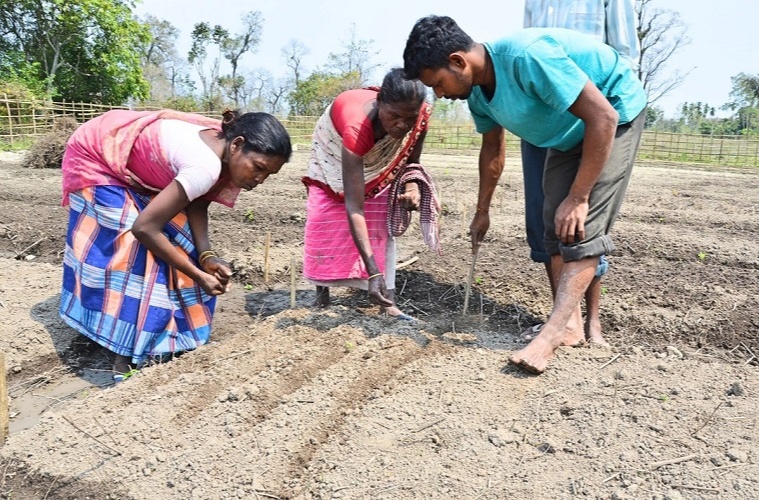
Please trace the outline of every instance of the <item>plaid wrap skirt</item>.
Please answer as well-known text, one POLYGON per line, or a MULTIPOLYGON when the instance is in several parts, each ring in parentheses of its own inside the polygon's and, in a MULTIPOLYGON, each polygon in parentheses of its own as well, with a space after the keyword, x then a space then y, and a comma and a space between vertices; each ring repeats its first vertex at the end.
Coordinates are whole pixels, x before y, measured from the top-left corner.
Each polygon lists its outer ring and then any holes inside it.
MULTIPOLYGON (((153 198, 128 189, 115 186, 94 186, 71 193, 64 266, 60 315, 65 322, 80 333, 115 353, 131 357, 133 363, 138 364, 149 358, 193 349, 209 341, 216 298, 206 294, 195 281, 157 258, 134 237, 130 229, 136 218, 153 198)), ((197 255, 186 214, 182 211, 165 226, 164 233, 177 250, 197 263, 197 255)))

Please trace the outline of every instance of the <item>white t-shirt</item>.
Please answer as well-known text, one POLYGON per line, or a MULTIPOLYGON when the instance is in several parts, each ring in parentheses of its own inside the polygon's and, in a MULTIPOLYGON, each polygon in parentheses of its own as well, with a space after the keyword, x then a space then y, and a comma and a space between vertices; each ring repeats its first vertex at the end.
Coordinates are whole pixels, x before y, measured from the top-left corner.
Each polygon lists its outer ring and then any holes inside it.
POLYGON ((221 161, 217 155, 200 137, 199 132, 209 128, 175 119, 162 119, 161 124, 161 141, 171 167, 176 175, 175 180, 181 184, 189 200, 192 201, 208 192, 217 182, 221 173, 221 161))

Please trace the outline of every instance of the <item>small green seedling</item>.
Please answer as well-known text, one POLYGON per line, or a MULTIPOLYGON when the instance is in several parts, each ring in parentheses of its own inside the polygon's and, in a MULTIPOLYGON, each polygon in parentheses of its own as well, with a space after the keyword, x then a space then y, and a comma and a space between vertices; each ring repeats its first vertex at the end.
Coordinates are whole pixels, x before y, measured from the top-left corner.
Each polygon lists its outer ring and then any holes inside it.
POLYGON ((697 254, 697 256, 700 261, 704 261, 706 259, 707 255, 708 254, 702 251, 697 254))
POLYGON ((251 284, 246 284, 244 287, 245 290, 251 290, 253 289, 253 285, 251 284))
POLYGON ((601 295, 606 295, 608 292, 608 288, 604 286, 602 286, 600 291, 601 295))
POLYGON ((245 220, 249 222, 253 222, 255 219, 255 214, 252 208, 250 208, 245 211, 244 216, 245 220))
POLYGON ((666 403, 666 402, 670 401, 670 397, 668 395, 664 394, 659 397, 659 398, 662 402, 666 403))
POLYGON ((479 277, 476 277, 475 280, 474 280, 477 285, 481 285, 483 282, 484 281, 483 278, 479 277))
POLYGON ((352 351, 355 347, 355 346, 352 342, 348 341, 346 341, 344 345, 345 351, 348 352, 352 351))

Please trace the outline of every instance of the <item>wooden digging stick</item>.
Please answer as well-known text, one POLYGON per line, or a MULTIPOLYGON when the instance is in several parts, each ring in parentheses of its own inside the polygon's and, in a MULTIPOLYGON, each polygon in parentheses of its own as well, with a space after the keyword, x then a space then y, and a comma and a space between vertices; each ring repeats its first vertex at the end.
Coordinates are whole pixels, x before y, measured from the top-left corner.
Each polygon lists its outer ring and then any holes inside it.
POLYGON ((291 263, 290 267, 291 273, 290 299, 290 308, 294 309, 296 305, 296 289, 295 285, 296 281, 296 270, 295 272, 296 264, 296 260, 295 256, 291 256, 291 263))
POLYGON ((264 283, 268 288, 269 280, 269 260, 270 260, 269 256, 270 252, 271 237, 271 233, 270 231, 266 233, 264 253, 264 283))
POLYGON ((474 276, 476 261, 479 249, 479 246, 477 246, 474 251, 468 277, 463 308, 462 315, 466 315, 468 310, 471 287, 474 276))
POLYGON ((0 445, 4 444, 6 438, 9 432, 9 403, 6 380, 5 356, 4 353, 0 352, 0 445))

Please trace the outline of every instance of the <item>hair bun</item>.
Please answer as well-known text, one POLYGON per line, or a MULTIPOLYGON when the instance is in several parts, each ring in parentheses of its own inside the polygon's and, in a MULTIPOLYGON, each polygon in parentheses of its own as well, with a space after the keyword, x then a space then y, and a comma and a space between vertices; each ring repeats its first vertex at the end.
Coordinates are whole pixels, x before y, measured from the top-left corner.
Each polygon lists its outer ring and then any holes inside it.
POLYGON ((228 126, 235 122, 239 117, 239 112, 235 111, 228 108, 222 112, 222 126, 228 126))

